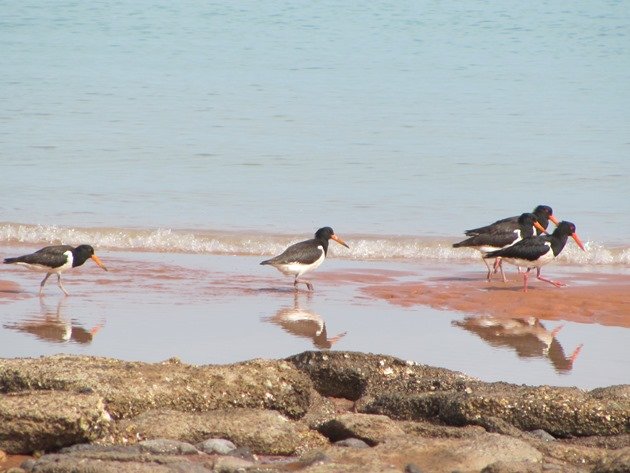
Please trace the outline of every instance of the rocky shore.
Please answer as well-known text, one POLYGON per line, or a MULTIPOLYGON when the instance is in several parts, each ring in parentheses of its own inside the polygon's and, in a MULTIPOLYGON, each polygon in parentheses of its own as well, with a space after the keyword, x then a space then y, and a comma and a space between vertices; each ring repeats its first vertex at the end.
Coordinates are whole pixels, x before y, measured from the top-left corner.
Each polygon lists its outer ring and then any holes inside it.
POLYGON ((0 359, 0 471, 49 473, 80 472, 394 472, 584 472, 630 472, 630 384, 584 391, 578 389, 482 382, 457 372, 412 363, 387 356, 346 352, 307 352, 282 360, 256 360, 223 366, 191 366, 174 359, 152 364, 103 358, 60 355, 35 359, 0 359))

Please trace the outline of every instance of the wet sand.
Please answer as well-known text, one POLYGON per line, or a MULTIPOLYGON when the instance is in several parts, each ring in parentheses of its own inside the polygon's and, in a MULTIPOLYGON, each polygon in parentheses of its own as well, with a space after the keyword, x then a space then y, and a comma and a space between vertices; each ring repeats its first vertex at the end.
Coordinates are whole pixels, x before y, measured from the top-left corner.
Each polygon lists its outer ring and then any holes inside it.
POLYGON ((522 292, 522 276, 513 275, 508 282, 497 281, 487 282, 478 275, 447 276, 430 278, 426 281, 392 283, 387 275, 383 275, 383 279, 363 288, 363 292, 373 297, 406 307, 422 305, 480 315, 491 315, 495 317, 516 318, 535 316, 547 320, 563 320, 581 323, 595 323, 612 326, 630 328, 630 275, 573 273, 565 275, 561 280, 568 286, 559 288, 531 277, 528 292, 522 292))
MULTIPOLYGON (((279 359, 312 349, 357 351, 383 354, 460 371, 484 380, 530 384, 571 385, 588 388, 629 382, 626 373, 628 358, 630 273, 624 267, 586 268, 554 264, 543 275, 568 282, 569 287, 557 288, 533 278, 528 294, 521 293, 522 278, 513 270, 506 272, 510 281, 485 283, 484 274, 475 262, 397 261, 365 261, 330 258, 321 268, 308 275, 316 290, 294 292, 291 278, 260 264, 261 257, 168 253, 99 251, 109 273, 90 263, 64 274, 64 285, 71 295, 65 298, 54 281, 48 281, 42 298, 37 296, 42 275, 7 265, 0 275, 0 356, 9 358, 42 356, 60 353, 104 356, 126 360, 156 362, 175 356, 191 364, 224 364, 256 358, 279 359)), ((20 254, 29 248, 18 248, 10 253, 20 254)))

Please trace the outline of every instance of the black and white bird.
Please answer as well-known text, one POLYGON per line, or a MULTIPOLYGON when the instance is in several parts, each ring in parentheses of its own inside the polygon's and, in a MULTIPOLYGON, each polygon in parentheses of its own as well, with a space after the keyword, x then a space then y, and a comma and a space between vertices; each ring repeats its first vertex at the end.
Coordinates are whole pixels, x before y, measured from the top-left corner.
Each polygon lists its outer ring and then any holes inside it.
MULTIPOLYGON (((514 216, 495 221, 495 222, 489 225, 465 231, 465 235, 472 236, 487 233, 503 232, 507 233, 517 229, 519 225, 518 220, 521 216, 514 216)), ((538 205, 532 212, 535 216, 539 224, 543 227, 543 231, 538 230, 537 235, 542 233, 547 229, 550 219, 557 227, 558 221, 553 214, 553 211, 551 207, 544 205, 538 205)))
POLYGON ((532 268, 537 268, 537 279, 550 283, 557 287, 566 285, 558 281, 552 281, 541 276, 541 267, 546 264, 554 260, 561 252, 565 246, 569 236, 573 238, 579 247, 584 251, 586 251, 584 246, 576 233, 576 228, 574 224, 566 221, 561 221, 551 235, 543 235, 526 238, 511 246, 495 251, 486 254, 485 258, 495 258, 499 257, 503 260, 511 264, 528 268, 524 273, 524 285, 523 290, 527 293, 527 287, 529 272, 532 268))
MULTIPOLYGON (((482 260, 487 268, 487 280, 490 281, 493 272, 485 258, 486 253, 494 251, 511 246, 524 238, 533 236, 540 232, 546 231, 533 213, 524 213, 516 219, 517 221, 515 226, 512 222, 505 222, 498 224, 488 226, 486 231, 474 235, 460 242, 453 244, 454 248, 465 247, 472 248, 481 252, 482 260)), ((499 258, 495 267, 499 267, 504 283, 506 280, 499 258)))
POLYGON ((313 270, 320 266, 324 260, 327 254, 329 241, 331 239, 348 248, 350 248, 343 240, 336 236, 332 228, 328 227, 324 227, 317 230, 313 239, 306 240, 289 246, 284 252, 277 256, 268 260, 262 261, 260 265, 271 265, 286 275, 294 275, 294 286, 297 290, 299 282, 305 284, 310 291, 313 291, 313 286, 309 281, 298 279, 305 273, 313 270))
POLYGON ((33 253, 17 257, 4 259, 4 264, 15 264, 26 267, 31 270, 46 273, 45 278, 41 281, 39 294, 42 295, 44 285, 52 273, 57 275, 59 288, 67 295, 69 294, 62 285, 61 273, 69 269, 83 265, 88 259, 92 259, 98 266, 107 271, 107 268, 95 254, 93 247, 89 245, 80 245, 75 248, 68 245, 57 245, 43 248, 33 253))

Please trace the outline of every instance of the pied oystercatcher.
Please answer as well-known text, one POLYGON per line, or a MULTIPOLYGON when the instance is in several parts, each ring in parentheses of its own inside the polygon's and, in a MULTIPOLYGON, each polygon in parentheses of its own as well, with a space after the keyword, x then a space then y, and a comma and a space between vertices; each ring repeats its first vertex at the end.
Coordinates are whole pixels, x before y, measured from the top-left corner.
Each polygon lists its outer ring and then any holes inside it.
POLYGON ((308 290, 313 290, 312 284, 308 281, 298 279, 305 273, 315 269, 322 264, 327 254, 329 240, 331 239, 348 248, 350 247, 342 240, 336 236, 332 228, 328 227, 324 227, 317 230, 313 239, 308 240, 297 243, 290 246, 281 254, 273 258, 261 262, 260 265, 271 265, 286 275, 292 275, 295 277, 294 282, 294 286, 297 290, 298 283, 302 282, 307 286, 308 290))
MULTIPOLYGON (((454 248, 465 247, 473 248, 481 252, 483 261, 487 268, 487 280, 491 281, 492 270, 485 258, 486 253, 498 250, 513 245, 524 238, 536 235, 536 231, 544 232, 545 230, 533 213, 524 213, 518 217, 515 225, 507 221, 488 226, 487 231, 475 234, 464 240, 458 243, 453 244, 454 248)), ((507 282, 499 259, 498 264, 504 282, 507 282)))
POLYGON ((64 270, 83 265, 88 259, 92 259, 98 266, 107 271, 106 267, 94 253, 93 247, 89 245, 80 245, 75 248, 68 245, 57 245, 43 248, 33 253, 17 257, 4 259, 4 264, 17 264, 32 270, 46 273, 46 275, 40 284, 40 289, 39 294, 42 295, 44 285, 51 274, 57 274, 59 288, 67 295, 69 294, 62 285, 61 274, 64 270))
MULTIPOLYGON (((499 231, 510 232, 519 227, 518 222, 519 216, 514 216, 495 221, 495 222, 489 225, 465 231, 465 235, 472 236, 484 233, 490 233, 499 231)), ((538 205, 532 212, 536 217, 536 219, 541 226, 546 230, 550 219, 557 227, 558 221, 553 214, 552 208, 545 205, 538 205)), ((537 234, 543 233, 542 231, 538 230, 537 234)))
POLYGON ((527 286, 529 271, 533 268, 537 268, 537 279, 548 282, 557 287, 566 285, 558 281, 552 281, 541 276, 541 267, 555 259, 565 247, 568 237, 571 236, 582 250, 586 251, 581 241, 576 233, 576 228, 574 224, 566 221, 561 221, 551 235, 543 235, 526 238, 511 246, 495 251, 486 254, 485 258, 495 258, 499 257, 508 262, 514 265, 525 267, 528 269, 524 272, 524 285, 523 290, 527 293, 527 286))

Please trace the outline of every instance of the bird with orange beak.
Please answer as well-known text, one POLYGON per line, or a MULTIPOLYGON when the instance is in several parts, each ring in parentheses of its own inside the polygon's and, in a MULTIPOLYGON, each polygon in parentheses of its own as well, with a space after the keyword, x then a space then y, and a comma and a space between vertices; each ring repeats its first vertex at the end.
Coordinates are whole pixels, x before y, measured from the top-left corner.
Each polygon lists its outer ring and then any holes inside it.
POLYGON ((331 239, 344 246, 349 249, 347 244, 336 235, 331 227, 324 227, 317 230, 313 239, 303 241, 292 245, 279 255, 273 258, 261 262, 260 265, 271 265, 286 275, 294 275, 294 286, 297 291, 298 283, 302 283, 306 285, 308 290, 313 291, 313 286, 309 281, 298 279, 305 273, 315 269, 320 266, 326 257, 329 243, 331 239))
POLYGON ((576 228, 573 223, 565 221, 561 221, 551 235, 543 235, 526 238, 511 246, 495 251, 487 253, 484 258, 495 258, 499 257, 503 260, 511 264, 528 268, 524 274, 524 285, 523 290, 527 293, 529 271, 533 268, 537 268, 537 279, 550 283, 557 287, 564 286, 564 283, 544 278, 540 275, 542 266, 552 261, 559 255, 566 245, 569 236, 572 237, 579 247, 584 251, 586 251, 584 246, 576 233, 576 228))
POLYGON ((69 294, 62 285, 61 274, 65 270, 83 265, 88 259, 92 259, 98 266, 107 271, 107 268, 95 254, 93 246, 87 245, 80 245, 75 248, 68 245, 57 245, 43 248, 31 254, 16 257, 3 259, 5 264, 16 264, 27 268, 34 271, 45 272, 46 275, 40 284, 40 289, 39 294, 42 295, 44 286, 47 280, 51 274, 57 274, 59 288, 67 295, 69 294))

